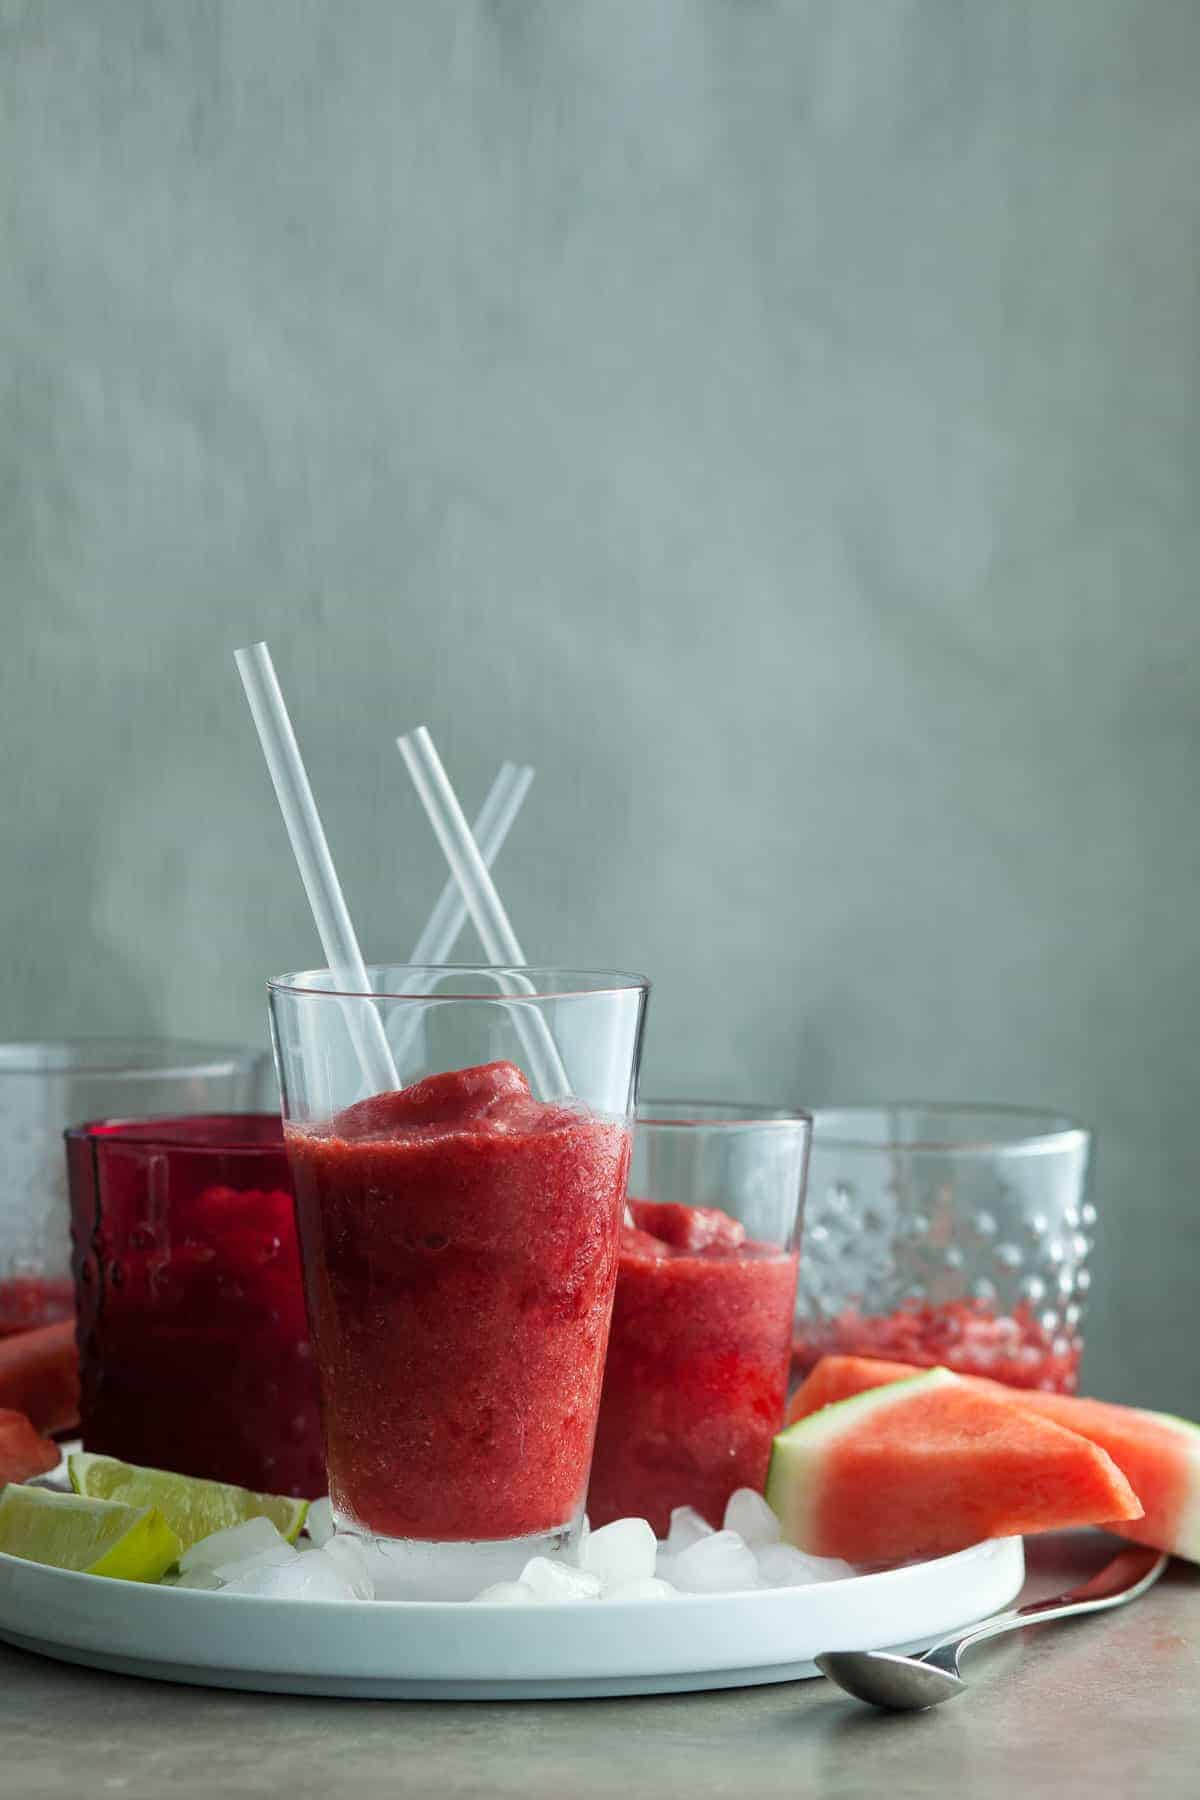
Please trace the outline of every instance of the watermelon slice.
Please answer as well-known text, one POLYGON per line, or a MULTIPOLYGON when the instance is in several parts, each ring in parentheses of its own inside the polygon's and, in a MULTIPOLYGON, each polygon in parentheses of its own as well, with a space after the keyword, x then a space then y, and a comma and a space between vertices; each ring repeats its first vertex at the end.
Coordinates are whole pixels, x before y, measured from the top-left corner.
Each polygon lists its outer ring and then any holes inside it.
POLYGON ((0 1409, 0 1487, 9 1482, 17 1483, 48 1472, 59 1464, 60 1454, 57 1446, 39 1435, 26 1416, 16 1411, 0 1409))
POLYGON ((847 1398, 791 1425, 775 1438, 765 1495, 782 1522, 784 1538, 806 1553, 861 1563, 891 1563, 940 1556, 987 1539, 1141 1516, 1141 1508, 1127 1480, 1103 1450, 1051 1421, 1021 1411, 941 1368, 847 1398))
POLYGON ((79 1422, 79 1371, 74 1318, 19 1332, 0 1340, 0 1409, 13 1408, 26 1415, 40 1431, 50 1433, 67 1430, 79 1422))
MULTIPOLYGON (((1109 1520, 1109 1529, 1125 1537, 1200 1563, 1200 1426, 1168 1415, 1082 1397, 1012 1389, 984 1378, 963 1376, 970 1386, 1074 1431, 1105 1450, 1127 1478, 1143 1506, 1145 1515, 1134 1523, 1109 1520)), ((910 1378, 918 1371, 911 1366, 883 1360, 841 1356, 823 1358, 796 1393, 789 1409, 789 1423, 868 1389, 910 1378)))

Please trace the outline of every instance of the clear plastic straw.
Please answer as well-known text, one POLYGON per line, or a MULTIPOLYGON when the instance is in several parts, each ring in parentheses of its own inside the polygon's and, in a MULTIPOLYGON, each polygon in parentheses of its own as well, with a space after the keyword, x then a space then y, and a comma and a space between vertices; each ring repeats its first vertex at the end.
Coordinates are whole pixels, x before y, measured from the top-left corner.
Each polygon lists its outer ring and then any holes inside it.
MULTIPOLYGON (((527 961, 428 730, 423 725, 396 741, 490 962, 512 968, 527 961)), ((514 1020, 536 1084, 546 1099, 570 1096, 570 1081, 541 1010, 535 1006, 524 1006, 514 998, 514 1020)), ((509 977, 513 989, 519 992, 517 976, 509 977)))
MULTIPOLYGON (((534 777, 534 769, 507 761, 502 764, 472 827, 472 834, 484 863, 490 868, 495 861, 520 810, 534 777)), ((457 880, 451 875, 409 957, 412 965, 434 965, 448 963, 469 914, 457 880)))
MULTIPOLYGON (((340 987, 350 994, 371 994, 370 983, 268 647, 263 641, 234 652, 239 672, 329 969, 340 987)), ((394 1062, 377 1008, 370 1003, 352 1004, 343 1009, 369 1093, 395 1089, 399 1085, 394 1062)))
MULTIPOLYGON (((406 980, 412 993, 433 992, 439 977, 427 967, 449 963, 468 914, 460 887, 451 874, 412 952, 406 980)), ((484 861, 491 868, 520 810, 535 774, 532 767, 503 762, 471 830, 484 861)), ((403 1066, 421 1023, 421 1013, 414 1007, 393 1024, 392 1041, 397 1064, 403 1066)))

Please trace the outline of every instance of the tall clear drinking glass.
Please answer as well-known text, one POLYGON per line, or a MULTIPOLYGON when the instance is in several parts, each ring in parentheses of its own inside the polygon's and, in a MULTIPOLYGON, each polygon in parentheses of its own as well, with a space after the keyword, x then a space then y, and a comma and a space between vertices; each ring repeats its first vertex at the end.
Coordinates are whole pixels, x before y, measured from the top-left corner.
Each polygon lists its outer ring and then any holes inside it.
POLYGON ((1096 1212, 1085 1194, 1091 1136, 1068 1118, 1018 1107, 897 1104, 816 1110, 796 1326, 794 1376, 800 1380, 822 1355, 839 1353, 946 1367, 1022 1387, 1069 1393, 1077 1386, 1096 1212))
MULTIPOLYGON (((530 1555, 570 1545, 582 1516, 610 1318, 648 983, 638 976, 565 970, 386 966, 368 969, 369 993, 340 993, 326 969, 284 976, 268 985, 309 1312, 319 1376, 330 1492, 339 1525, 384 1542, 399 1561, 411 1547, 455 1546, 435 1567, 438 1581, 498 1579, 530 1555), (401 1087, 371 1094, 362 1051, 372 1013, 388 1040, 401 1087)), ((435 1565, 417 1555, 407 1564, 424 1580, 435 1565)))

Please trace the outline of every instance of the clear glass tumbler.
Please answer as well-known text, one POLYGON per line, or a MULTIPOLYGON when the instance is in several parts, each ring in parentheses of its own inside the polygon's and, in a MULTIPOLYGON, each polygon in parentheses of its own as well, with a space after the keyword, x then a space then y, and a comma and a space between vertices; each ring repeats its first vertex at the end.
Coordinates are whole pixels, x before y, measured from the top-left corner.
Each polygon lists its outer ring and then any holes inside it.
POLYGON ((718 1103, 646 1101, 638 1111, 630 1189, 631 1222, 622 1231, 617 1288, 588 1504, 593 1527, 623 1516, 643 1516, 664 1537, 673 1507, 691 1505, 719 1527, 728 1497, 739 1487, 763 1488, 773 1437, 782 1425, 789 1369, 799 1241, 811 1123, 807 1113, 718 1103))
POLYGON ((248 1110, 261 1100, 261 1084, 270 1064, 263 1050, 155 1039, 93 1039, 0 1044, 0 1336, 68 1317, 72 1309, 68 1193, 62 1136, 64 1129, 90 1117, 163 1113, 248 1110))
POLYGON ((1095 1210, 1085 1197, 1090 1133, 1057 1115, 1009 1107, 898 1104, 816 1110, 792 1369, 797 1381, 826 1353, 878 1357, 990 1377, 1014 1386, 1069 1393, 1077 1387, 1095 1210))
MULTIPOLYGON (((642 977, 553 969, 373 967, 369 993, 339 993, 328 970, 282 976, 268 985, 322 1407, 330 1494, 339 1524, 391 1545, 454 1545, 460 1554, 437 1562, 436 1581, 498 1579, 533 1554, 567 1547, 582 1517, 612 1302, 647 985, 642 977), (395 1063, 396 1089, 373 1094, 364 1046, 381 1042, 395 1063)), ((418 1557, 407 1563, 423 1579, 434 1566, 418 1557)))
POLYGON ((84 1448, 130 1461, 271 1492, 314 1498, 325 1493, 317 1385, 303 1296, 290 1176, 278 1113, 103 1121, 74 1127, 67 1132, 84 1448))

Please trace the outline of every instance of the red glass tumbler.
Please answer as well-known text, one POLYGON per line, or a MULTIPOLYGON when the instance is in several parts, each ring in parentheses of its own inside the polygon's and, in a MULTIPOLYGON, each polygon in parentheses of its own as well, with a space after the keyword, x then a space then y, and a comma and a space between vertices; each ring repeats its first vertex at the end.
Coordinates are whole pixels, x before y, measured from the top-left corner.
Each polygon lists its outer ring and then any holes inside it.
POLYGON ((142 1464, 239 1484, 255 1490, 312 1497, 325 1493, 317 1385, 302 1289, 291 1182, 277 1115, 223 1114, 88 1123, 66 1132, 80 1362, 82 1431, 85 1449, 142 1464))

